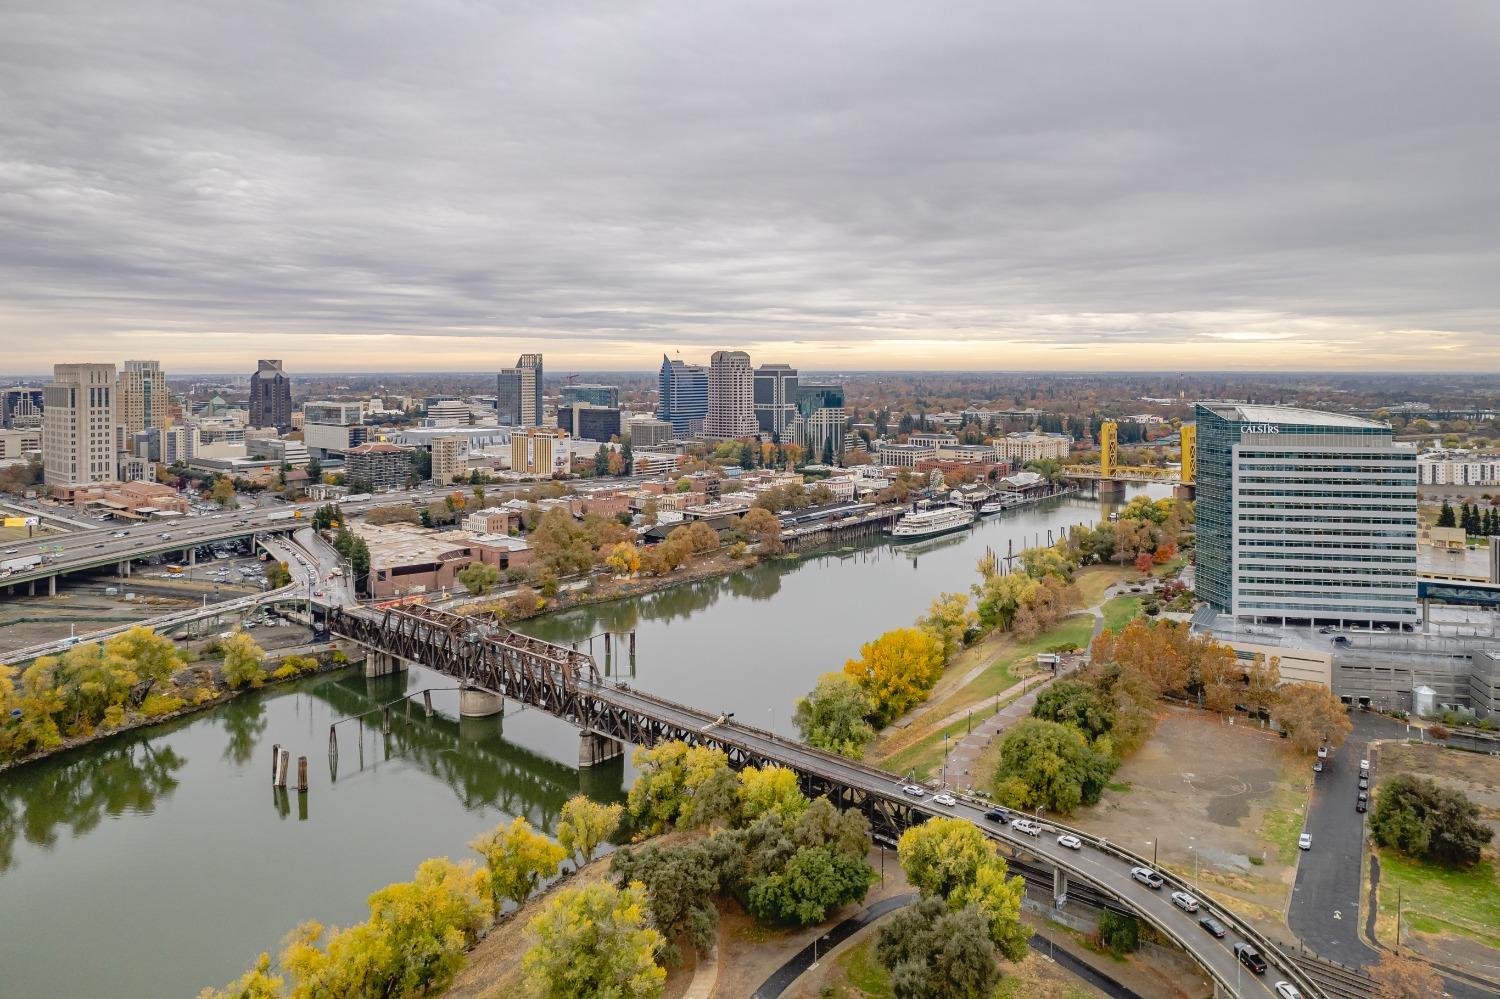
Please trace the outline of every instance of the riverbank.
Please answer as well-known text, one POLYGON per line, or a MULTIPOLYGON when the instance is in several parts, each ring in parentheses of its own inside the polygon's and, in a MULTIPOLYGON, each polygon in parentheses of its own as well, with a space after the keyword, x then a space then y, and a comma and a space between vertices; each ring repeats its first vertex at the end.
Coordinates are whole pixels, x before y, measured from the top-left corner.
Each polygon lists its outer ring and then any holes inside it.
POLYGON ((195 663, 173 676, 171 686, 179 697, 190 691, 197 692, 178 709, 148 715, 137 708, 128 711, 121 725, 109 727, 101 725, 86 735, 65 737, 59 745, 9 760, 0 760, 0 775, 118 735, 168 723, 227 704, 242 695, 294 680, 336 671, 347 667, 353 661, 334 643, 319 643, 276 651, 281 662, 293 657, 309 658, 317 663, 317 667, 277 676, 275 670, 266 670, 265 678, 260 685, 232 688, 224 682, 221 661, 195 663), (181 681, 187 677, 199 681, 185 687, 181 681))

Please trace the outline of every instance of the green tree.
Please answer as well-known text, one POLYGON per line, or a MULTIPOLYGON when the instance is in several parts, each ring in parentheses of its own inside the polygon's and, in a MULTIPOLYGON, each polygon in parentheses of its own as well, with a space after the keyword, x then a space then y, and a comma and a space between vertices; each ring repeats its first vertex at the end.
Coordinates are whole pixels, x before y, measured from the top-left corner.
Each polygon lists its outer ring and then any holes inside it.
POLYGON ((937 896, 946 900, 958 889, 976 883, 978 868, 996 855, 995 846, 974 824, 964 819, 938 817, 906 830, 898 840, 898 858, 909 882, 921 892, 937 896))
POLYGON ((634 463, 633 450, 631 439, 627 436, 624 440, 622 447, 621 454, 622 459, 620 476, 624 477, 633 474, 634 463))
POLYGON ((604 477, 608 474, 609 460, 609 449, 601 444, 595 453, 593 465, 593 470, 596 477, 604 477))
POLYGON ((758 919, 804 926, 822 922, 831 910, 864 898, 876 875, 864 859, 837 854, 825 847, 799 848, 779 872, 762 877, 751 885, 748 896, 749 909, 758 919))
POLYGON ((562 891, 548 901, 542 912, 527 925, 531 944, 523 957, 523 974, 530 994, 547 999, 654 999, 664 991, 665 972, 654 959, 662 944, 661 933, 648 925, 645 887, 634 883, 621 890, 606 883, 598 883, 562 891))
POLYGON ((557 826, 558 844, 574 859, 576 866, 581 867, 592 861, 596 848, 616 832, 623 817, 624 809, 620 804, 605 805, 594 802, 582 795, 575 795, 564 804, 557 826))
POLYGON ((680 741, 671 741, 649 748, 637 748, 631 760, 640 772, 628 793, 628 808, 639 830, 647 835, 653 835, 673 826, 686 829, 706 825, 715 820, 732 818, 738 810, 739 779, 729 767, 727 755, 721 750, 709 747, 690 747, 680 741))
POLYGON ((262 664, 266 654, 248 633, 238 629, 221 642, 223 653, 223 674, 226 684, 232 688, 257 687, 264 683, 265 673, 262 664))
POLYGON ((1447 528, 1458 527, 1457 523, 1455 513, 1449 502, 1445 500, 1442 504, 1436 526, 1447 528))
POLYGON ((650 844, 637 850, 624 846, 611 857, 610 869, 621 889, 633 882, 642 884, 646 890, 652 925, 662 933, 660 959, 667 964, 675 964, 681 959, 673 941, 685 932, 699 953, 707 953, 715 945, 719 916, 711 898, 719 891, 720 873, 709 847, 700 842, 671 847, 650 844))
POLYGON ((487 886, 493 910, 498 913, 506 899, 519 905, 529 897, 541 881, 556 875, 562 861, 568 854, 567 850, 536 831, 524 817, 517 817, 507 826, 502 824, 472 840, 469 845, 484 859, 487 877, 487 886))
POLYGON ((476 561, 471 563, 457 573, 457 580, 473 595, 482 596, 499 583, 500 579, 499 569, 485 563, 476 561))
POLYGON ((1098 930, 1101 944, 1116 956, 1137 951, 1140 946, 1140 923, 1134 916, 1115 913, 1104 909, 1100 914, 1098 930))
POLYGON ((267 586, 271 589, 277 589, 289 585, 292 579, 287 562, 273 560, 268 563, 266 570, 267 586))
POLYGON ((969 596, 963 593, 943 593, 932 602, 927 615, 918 621, 919 626, 928 630, 938 637, 942 645, 942 654, 945 662, 950 661, 963 647, 971 631, 977 627, 978 621, 977 615, 969 609, 969 596))
POLYGON ((793 719, 804 741, 815 747, 855 759, 861 758, 866 748, 875 739, 875 731, 867 719, 873 712, 873 703, 858 683, 844 673, 830 672, 822 675, 814 689, 796 703, 793 719))
POLYGON ((1095 750, 1078 730, 1065 725, 1029 717, 1009 730, 1002 740, 999 763, 994 776, 996 799, 1012 807, 1030 810, 1041 805, 1057 813, 1068 814, 1082 804, 1093 804, 1098 800, 1116 763, 1112 757, 1095 750))
POLYGON ((987 936, 984 916, 973 906, 953 912, 939 899, 928 897, 895 913, 879 930, 876 949, 879 962, 890 972, 895 999, 985 999, 992 993, 1000 976, 994 949, 987 936))
POLYGON ((1431 779, 1407 774, 1401 774, 1386 781, 1378 791, 1369 822, 1372 837, 1378 845, 1396 850, 1416 859, 1457 867, 1471 866, 1479 861, 1483 848, 1493 837, 1493 830, 1481 820, 1479 807, 1460 792, 1441 786, 1431 779))
POLYGON ((1039 692, 1031 713, 1034 718, 1071 725, 1092 740, 1109 733, 1114 725, 1113 706, 1095 685, 1082 680, 1063 678, 1054 682, 1039 692))

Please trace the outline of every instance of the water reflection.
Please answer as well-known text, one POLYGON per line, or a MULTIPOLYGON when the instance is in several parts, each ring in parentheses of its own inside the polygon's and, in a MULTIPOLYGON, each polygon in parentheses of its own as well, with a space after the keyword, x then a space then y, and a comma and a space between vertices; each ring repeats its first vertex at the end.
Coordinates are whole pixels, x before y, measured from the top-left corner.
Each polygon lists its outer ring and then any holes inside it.
POLYGON ((7 775, 0 789, 0 872, 11 867, 18 836, 30 844, 49 849, 56 845, 59 828, 66 827, 75 837, 92 831, 107 816, 118 816, 126 812, 151 813, 160 797, 171 794, 178 786, 176 774, 187 761, 170 746, 156 747, 152 738, 124 735, 110 741, 27 766, 23 779, 13 779, 14 773, 7 775))
POLYGON ((258 696, 242 696, 226 704, 218 710, 226 735, 226 741, 222 756, 226 761, 241 767, 250 761, 267 725, 264 700, 258 696))
MULTIPOLYGON (((383 731, 379 712, 367 715, 362 722, 341 724, 338 756, 330 761, 330 774, 339 785, 372 777, 386 766, 415 767, 449 787, 468 812, 491 806, 511 816, 523 816, 540 828, 552 829, 562 805, 580 784, 580 771, 508 741, 504 737, 504 716, 455 719, 439 713, 426 717, 419 697, 392 708, 389 732, 383 731)), ((308 694, 332 708, 332 715, 346 719, 397 699, 407 692, 408 678, 398 675, 371 679, 355 676, 340 676, 310 689, 308 694)), ((603 801, 621 800, 622 792, 618 778, 611 789, 606 779, 593 775, 603 801)), ((435 674, 419 673, 410 678, 416 687, 424 686, 435 674)), ((506 708, 513 714, 522 710, 512 702, 506 708)))

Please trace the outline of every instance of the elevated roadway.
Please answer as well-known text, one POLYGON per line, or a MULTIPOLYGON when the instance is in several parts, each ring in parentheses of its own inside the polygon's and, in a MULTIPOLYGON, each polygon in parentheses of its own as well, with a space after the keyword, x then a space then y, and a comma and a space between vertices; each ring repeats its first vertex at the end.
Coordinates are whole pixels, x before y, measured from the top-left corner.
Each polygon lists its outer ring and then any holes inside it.
POLYGON ((839 807, 861 809, 878 837, 889 839, 935 815, 970 820, 1024 864, 1046 864, 1054 873, 1054 892, 1065 901, 1069 883, 1083 886, 1136 915, 1192 956, 1215 983, 1219 996, 1273 996, 1272 984, 1285 979, 1310 999, 1325 994, 1290 957, 1234 913, 1202 898, 1199 913, 1184 913, 1170 902, 1174 889, 1197 895, 1177 876, 1162 870, 1163 888, 1154 891, 1132 879, 1132 868, 1152 865, 1114 843, 1049 821, 1040 838, 985 820, 986 804, 962 799, 947 807, 907 794, 900 776, 791 741, 757 728, 601 679, 591 658, 575 650, 512 633, 499 624, 425 608, 342 607, 330 610, 330 630, 383 654, 422 665, 459 680, 462 685, 533 705, 579 726, 585 739, 647 746, 673 739, 724 749, 734 767, 780 765, 794 770, 808 795, 827 794, 839 807), (1237 961, 1230 947, 1237 942, 1250 942, 1269 964, 1264 976, 1255 976, 1237 961), (1230 928, 1224 940, 1214 939, 1196 923, 1206 912, 1230 928), (1083 847, 1074 851, 1058 844, 1057 836, 1065 831, 1078 837, 1083 847))

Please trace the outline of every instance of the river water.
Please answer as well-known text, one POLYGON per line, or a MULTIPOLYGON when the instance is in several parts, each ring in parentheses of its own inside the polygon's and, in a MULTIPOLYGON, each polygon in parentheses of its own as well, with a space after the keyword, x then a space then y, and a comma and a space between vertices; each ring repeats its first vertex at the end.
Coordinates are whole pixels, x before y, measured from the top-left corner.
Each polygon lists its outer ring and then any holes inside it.
MULTIPOLYGON (((421 860, 439 854, 463 859, 472 836, 518 814, 550 832, 563 801, 580 790, 600 800, 623 800, 628 765, 577 770, 577 733, 572 727, 534 710, 510 707, 503 719, 458 719, 452 680, 415 668, 408 673, 368 680, 350 671, 308 679, 237 699, 213 711, 111 739, 0 776, 0 997, 191 998, 205 984, 224 984, 303 919, 342 925, 365 917, 364 897, 385 883, 408 878, 421 860), (394 715, 390 736, 353 721, 340 724, 337 761, 327 754, 329 725, 422 688, 433 688, 434 717, 394 715), (276 743, 309 758, 310 792, 276 792, 270 784, 271 754, 276 743)), ((638 633, 634 685, 698 707, 731 711, 748 723, 793 735, 791 707, 822 672, 840 668, 865 640, 914 620, 938 593, 968 588, 985 548, 1004 554, 1101 515, 1097 501, 1067 496, 989 518, 971 531, 907 545, 873 542, 792 562, 769 562, 736 574, 527 622, 526 630, 553 641, 579 641, 606 631, 638 633)), ((631 672, 617 649, 613 672, 631 672)))

